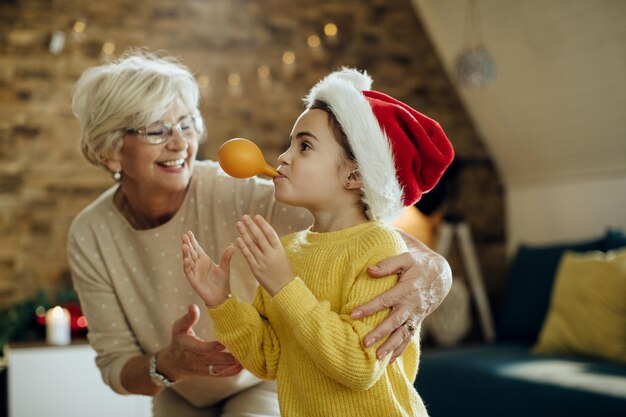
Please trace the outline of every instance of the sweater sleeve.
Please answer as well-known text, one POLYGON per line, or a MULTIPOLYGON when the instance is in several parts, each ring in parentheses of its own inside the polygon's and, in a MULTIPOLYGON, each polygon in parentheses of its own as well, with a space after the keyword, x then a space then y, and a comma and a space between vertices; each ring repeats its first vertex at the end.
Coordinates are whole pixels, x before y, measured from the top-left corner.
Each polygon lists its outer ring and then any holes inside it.
POLYGON ((224 344, 229 350, 241 363, 244 367, 256 376, 263 379, 276 379, 280 350, 280 346, 278 338, 269 322, 263 315, 264 309, 263 295, 260 286, 256 291, 255 297, 252 305, 244 303, 238 301, 235 296, 218 307, 207 309, 213 321, 213 330, 217 340, 224 344))
POLYGON ((78 230, 75 225, 70 231, 67 250, 70 269, 74 286, 79 297, 82 311, 88 322, 88 340, 97 353, 96 362, 104 382, 114 391, 120 394, 129 394, 121 382, 121 372, 127 361, 131 358, 143 354, 129 326, 112 284, 102 269, 96 247, 92 245, 88 230, 84 229, 78 230))
MULTIPOLYGON (((359 320, 350 319, 350 313, 353 308, 371 299, 393 286, 398 279, 395 275, 374 279, 368 276, 365 268, 359 274, 349 292, 347 302, 341 309, 339 314, 331 310, 329 301, 319 301, 302 280, 296 278, 284 287, 272 299, 274 304, 293 331, 296 338, 312 360, 328 376, 338 382, 354 390, 365 390, 373 386, 384 372, 390 358, 390 354, 379 361, 376 357, 376 349, 385 341, 382 340, 366 349, 362 344, 362 339, 386 317, 389 311, 385 310, 359 320)), ((370 265, 399 252, 380 250, 364 264, 370 265)))

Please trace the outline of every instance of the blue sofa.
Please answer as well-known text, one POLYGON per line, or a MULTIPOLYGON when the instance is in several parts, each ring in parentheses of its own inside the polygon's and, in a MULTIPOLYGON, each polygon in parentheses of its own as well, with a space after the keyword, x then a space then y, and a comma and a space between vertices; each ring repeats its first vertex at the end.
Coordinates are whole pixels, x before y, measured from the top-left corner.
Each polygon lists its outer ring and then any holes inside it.
POLYGON ((422 354, 419 372, 415 385, 432 417, 465 416, 547 417, 580 416, 626 417, 626 365, 595 358, 572 356, 540 356, 531 353, 530 349, 536 341, 547 312, 554 278, 561 255, 567 250, 581 252, 595 250, 608 251, 626 246, 626 234, 618 230, 610 230, 601 238, 587 242, 537 247, 521 246, 512 262, 504 298, 496 320, 498 338, 495 344, 442 349, 425 349, 422 354))

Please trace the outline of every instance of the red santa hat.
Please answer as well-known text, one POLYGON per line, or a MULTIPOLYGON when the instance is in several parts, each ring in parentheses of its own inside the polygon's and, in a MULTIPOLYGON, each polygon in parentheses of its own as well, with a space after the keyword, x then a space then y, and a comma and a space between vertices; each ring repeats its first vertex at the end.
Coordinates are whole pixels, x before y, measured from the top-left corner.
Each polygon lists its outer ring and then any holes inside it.
POLYGON ((453 147, 439 124, 405 104, 385 94, 371 90, 372 79, 367 73, 344 67, 320 80, 311 90, 304 101, 309 107, 317 100, 327 104, 344 130, 356 159, 362 185, 363 201, 367 206, 367 214, 370 219, 387 222, 393 219, 403 207, 411 205, 418 201, 423 193, 430 191, 435 186, 454 157, 453 147))

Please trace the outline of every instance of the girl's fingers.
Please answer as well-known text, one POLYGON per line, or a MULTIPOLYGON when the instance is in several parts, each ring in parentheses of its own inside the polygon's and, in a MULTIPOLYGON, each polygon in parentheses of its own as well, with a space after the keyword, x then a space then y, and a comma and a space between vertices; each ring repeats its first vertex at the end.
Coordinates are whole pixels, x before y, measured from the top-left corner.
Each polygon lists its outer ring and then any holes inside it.
POLYGON ((245 259, 252 269, 256 269, 258 265, 255 257, 250 250, 246 244, 246 242, 240 237, 236 239, 236 243, 245 259))
POLYGON ((188 253, 189 258, 195 262, 198 258, 198 255, 195 250, 193 245, 193 241, 191 240, 190 235, 191 232, 187 232, 187 234, 185 234, 183 238, 186 243, 183 247, 183 248, 187 247, 188 253))
POLYGON ((202 248, 199 244, 192 232, 190 232, 192 231, 188 232, 190 236, 190 240, 193 248, 198 255, 204 254, 204 250, 202 248))
POLYGON ((256 215, 254 220, 257 225, 263 233, 270 244, 273 248, 282 247, 280 239, 274 228, 260 215, 256 215))
POLYGON ((249 216, 245 215, 243 218, 243 222, 248 229, 253 238, 257 244, 259 248, 264 249, 262 248, 269 243, 267 238, 265 234, 253 220, 249 216))
POLYGON ((252 254, 256 255, 262 253, 253 237, 252 236, 246 224, 242 222, 238 222, 237 225, 240 235, 248 249, 250 250, 252 254))

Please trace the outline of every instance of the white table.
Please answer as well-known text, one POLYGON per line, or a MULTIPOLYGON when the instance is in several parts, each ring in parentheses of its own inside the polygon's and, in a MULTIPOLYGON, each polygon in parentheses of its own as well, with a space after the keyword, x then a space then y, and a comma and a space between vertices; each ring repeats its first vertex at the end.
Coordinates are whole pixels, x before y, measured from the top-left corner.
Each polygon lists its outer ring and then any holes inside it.
POLYGON ((44 344, 14 344, 7 347, 6 354, 8 369, 8 391, 9 417, 111 417, 151 417, 151 397, 134 395, 124 396, 115 393, 103 383, 95 362, 95 351, 85 342, 64 346, 48 346, 44 344))

